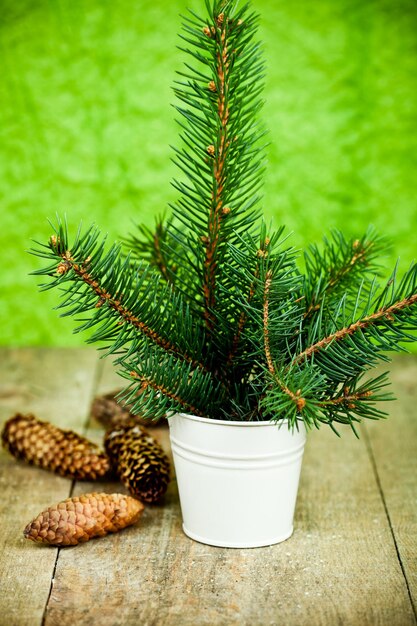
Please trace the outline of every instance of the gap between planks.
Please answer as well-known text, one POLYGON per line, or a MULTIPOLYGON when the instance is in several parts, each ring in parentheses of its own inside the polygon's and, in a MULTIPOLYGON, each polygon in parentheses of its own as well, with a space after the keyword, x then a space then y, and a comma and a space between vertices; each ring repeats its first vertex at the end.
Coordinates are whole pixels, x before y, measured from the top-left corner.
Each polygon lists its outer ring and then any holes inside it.
POLYGON ((410 585, 401 556, 400 550, 398 544, 393 525, 382 486, 370 438, 365 423, 361 430, 369 456, 380 495, 387 519, 396 553, 401 570, 406 586, 411 606, 413 610, 415 620, 417 623, 417 616, 416 607, 414 603, 410 585))

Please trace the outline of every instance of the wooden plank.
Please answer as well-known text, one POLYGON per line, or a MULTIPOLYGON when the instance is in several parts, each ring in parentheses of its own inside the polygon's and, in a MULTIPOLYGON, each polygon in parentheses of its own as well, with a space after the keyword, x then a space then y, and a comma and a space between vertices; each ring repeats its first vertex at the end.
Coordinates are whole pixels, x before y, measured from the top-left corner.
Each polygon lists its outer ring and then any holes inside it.
MULTIPOLYGON (((1 516, 0 575, 1 584, 0 611, 2 623, 20 626, 34 626, 40 624, 50 589, 52 575, 58 550, 33 544, 23 538, 22 531, 26 524, 47 506, 68 497, 72 483, 66 479, 16 461, 3 449, 0 454, 1 516)), ((15 412, 31 412, 60 426, 80 430, 83 426, 91 392, 97 358, 92 350, 0 349, 0 351, 0 414, 1 424, 15 412)))
POLYGON ((415 356, 410 355, 395 360, 391 367, 391 379, 393 383, 393 392, 401 400, 394 403, 387 403, 385 408, 391 417, 384 423, 367 425, 367 430, 371 455, 375 462, 375 467, 383 497, 388 513, 392 530, 413 605, 416 613, 417 601, 417 360, 415 356))
MULTIPOLYGON (((414 623, 414 617, 384 508, 364 441, 357 441, 348 430, 340 441, 331 432, 325 431, 311 435, 307 446, 296 516, 296 531, 289 541, 275 546, 252 550, 226 550, 207 546, 191 541, 182 534, 178 498, 174 481, 171 486, 164 506, 149 507, 137 525, 121 533, 61 551, 45 622, 46 626, 74 624, 127 625, 252 625, 274 624, 320 626, 337 624, 361 626, 372 625, 406 626, 414 623)), ((102 388, 107 390, 114 385, 114 376, 106 373, 102 388)), ((107 484, 106 491, 114 490, 118 486, 107 484)), ((167 433, 160 432, 166 445, 167 433)))

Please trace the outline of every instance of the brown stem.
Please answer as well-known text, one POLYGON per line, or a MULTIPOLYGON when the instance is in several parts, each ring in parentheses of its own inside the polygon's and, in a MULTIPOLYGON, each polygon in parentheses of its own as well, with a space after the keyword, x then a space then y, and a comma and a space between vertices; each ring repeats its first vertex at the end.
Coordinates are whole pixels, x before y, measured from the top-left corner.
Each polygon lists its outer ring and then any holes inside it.
POLYGON ((339 341, 350 335, 354 334, 356 331, 364 329, 373 324, 381 320, 386 319, 392 321, 397 313, 410 306, 417 303, 417 293, 390 306, 382 309, 368 316, 361 320, 351 324, 345 328, 341 329, 317 342, 302 352, 293 361, 294 365, 309 357, 314 353, 326 347, 334 341, 339 341))
POLYGON ((269 336, 269 293, 272 280, 272 271, 268 270, 266 274, 265 281, 264 291, 263 312, 263 323, 264 345, 264 349, 268 368, 269 372, 273 375, 275 374, 275 370, 272 359, 270 347, 269 336))
POLYGON ((348 408, 352 409, 356 408, 356 402, 364 398, 370 398, 373 394, 372 390, 368 390, 351 394, 349 389, 345 387, 343 396, 336 398, 328 400, 322 402, 319 406, 323 407, 328 406, 333 406, 347 404, 348 408))
POLYGON ((215 188, 212 192, 212 201, 208 221, 208 233, 205 239, 205 256, 203 278, 204 312, 206 326, 212 331, 216 319, 213 312, 215 305, 216 274, 217 266, 217 251, 221 236, 221 223, 223 215, 229 213, 229 208, 224 206, 225 158, 228 144, 227 127, 229 116, 229 110, 227 104, 227 74, 229 66, 229 58, 226 37, 226 22, 222 13, 216 19, 220 35, 219 40, 221 49, 217 56, 216 70, 217 75, 219 134, 216 150, 213 145, 207 148, 208 153, 213 157, 213 174, 215 182, 215 188))

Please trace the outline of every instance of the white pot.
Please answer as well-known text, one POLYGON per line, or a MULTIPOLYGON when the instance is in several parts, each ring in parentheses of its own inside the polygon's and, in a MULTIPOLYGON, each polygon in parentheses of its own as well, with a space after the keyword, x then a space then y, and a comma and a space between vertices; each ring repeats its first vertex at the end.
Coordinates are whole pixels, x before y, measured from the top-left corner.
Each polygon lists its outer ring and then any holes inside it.
POLYGON ((297 430, 289 431, 286 421, 279 426, 270 422, 241 422, 213 420, 184 414, 177 414, 169 418, 170 434, 183 518, 183 531, 192 539, 210 545, 235 548, 247 548, 265 546, 281 542, 289 538, 293 531, 293 519, 306 434, 304 424, 300 422, 297 430))

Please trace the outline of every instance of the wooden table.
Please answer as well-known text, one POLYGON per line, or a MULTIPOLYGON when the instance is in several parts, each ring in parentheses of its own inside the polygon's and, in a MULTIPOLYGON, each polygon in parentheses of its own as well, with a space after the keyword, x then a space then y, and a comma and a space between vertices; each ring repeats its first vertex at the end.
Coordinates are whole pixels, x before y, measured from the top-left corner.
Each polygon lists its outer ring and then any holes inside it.
MULTIPOLYGON (((392 367, 393 390, 401 400, 389 404, 390 420, 362 426, 359 442, 347 430, 340 440, 326 429, 311 434, 305 453, 293 538, 279 545, 253 550, 226 550, 195 543, 183 535, 176 484, 173 480, 164 506, 148 507, 138 524, 120 533, 71 548, 58 549, 34 544, 22 538, 23 527, 44 508, 71 495, 96 490, 123 491, 119 484, 76 483, 15 461, 4 450, 1 455, 1 578, 0 624, 15 625, 172 625, 285 625, 371 625, 404 626, 416 623, 417 587, 417 389, 417 357, 398 358, 392 367)), ((89 405, 94 395, 118 387, 118 380, 109 363, 98 360, 95 351, 74 349, 1 349, 0 354, 0 396, 2 421, 17 411, 32 412, 63 427, 72 428, 99 442, 103 436, 99 425, 89 420, 89 405)), ((157 429, 156 434, 165 448, 169 448, 167 430, 157 429)))

